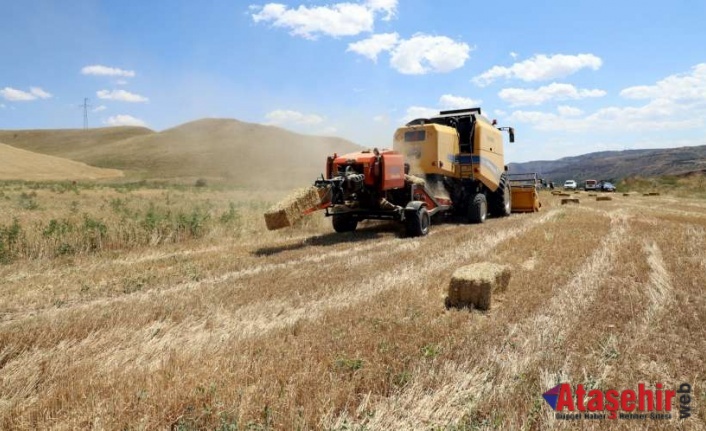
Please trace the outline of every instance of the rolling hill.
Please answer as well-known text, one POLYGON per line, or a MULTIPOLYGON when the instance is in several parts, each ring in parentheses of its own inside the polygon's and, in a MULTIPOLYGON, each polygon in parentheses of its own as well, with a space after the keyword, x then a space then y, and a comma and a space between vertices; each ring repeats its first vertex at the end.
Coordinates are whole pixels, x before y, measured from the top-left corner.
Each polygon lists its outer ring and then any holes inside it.
POLYGON ((2 169, 0 169, 0 180, 29 180, 33 181, 54 180, 89 180, 113 178, 124 176, 120 170, 98 168, 79 162, 49 155, 36 153, 0 143, 0 159, 2 163, 2 169))
POLYGON ((706 145, 698 146, 673 148, 667 149, 650 149, 598 152, 548 161, 537 161, 509 164, 510 172, 519 173, 538 172, 544 178, 557 182, 562 182, 568 179, 574 179, 580 181, 591 178, 598 179, 610 179, 615 180, 635 175, 648 176, 678 175, 706 169, 706 145))
POLYGON ((361 149, 357 145, 340 138, 305 135, 295 133, 276 127, 243 122, 231 119, 201 119, 156 133, 143 128, 128 128, 123 139, 115 139, 115 132, 96 128, 97 138, 83 138, 80 133, 74 133, 74 139, 52 137, 53 131, 44 132, 47 136, 24 137, 21 132, 4 132, 18 134, 19 138, 9 141, 11 145, 69 158, 96 166, 123 170, 130 178, 192 180, 196 178, 214 179, 248 187, 261 186, 284 189, 311 183, 323 170, 326 156, 335 152, 344 153, 361 149))

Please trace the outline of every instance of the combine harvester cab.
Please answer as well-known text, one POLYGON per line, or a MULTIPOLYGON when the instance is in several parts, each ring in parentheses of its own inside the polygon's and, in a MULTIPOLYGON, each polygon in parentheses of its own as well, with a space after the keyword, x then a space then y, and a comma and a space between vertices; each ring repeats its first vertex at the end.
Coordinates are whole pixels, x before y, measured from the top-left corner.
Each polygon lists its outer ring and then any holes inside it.
POLYGON ((509 174, 508 176, 512 193, 512 212, 538 212, 541 206, 537 189, 538 182, 536 173, 529 173, 525 174, 509 174))

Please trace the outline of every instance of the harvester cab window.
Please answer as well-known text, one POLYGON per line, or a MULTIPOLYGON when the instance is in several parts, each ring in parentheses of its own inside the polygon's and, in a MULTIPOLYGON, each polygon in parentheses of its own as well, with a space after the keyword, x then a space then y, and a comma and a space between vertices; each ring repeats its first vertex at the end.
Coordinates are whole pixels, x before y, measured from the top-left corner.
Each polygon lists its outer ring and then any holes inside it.
POLYGON ((459 147, 461 153, 472 153, 473 151, 472 145, 475 126, 475 120, 473 116, 459 118, 457 125, 457 129, 459 137, 459 147))
POLYGON ((405 132, 404 138, 405 142, 416 142, 425 141, 426 137, 426 135, 425 130, 412 130, 414 131, 409 131, 405 132))

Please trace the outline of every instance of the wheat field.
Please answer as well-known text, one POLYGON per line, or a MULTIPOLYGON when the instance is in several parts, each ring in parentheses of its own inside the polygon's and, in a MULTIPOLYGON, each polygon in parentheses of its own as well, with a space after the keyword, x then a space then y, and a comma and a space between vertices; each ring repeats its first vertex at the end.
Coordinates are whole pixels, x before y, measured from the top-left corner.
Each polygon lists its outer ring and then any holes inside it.
MULTIPOLYGON (((619 195, 604 203, 580 193, 580 205, 559 205, 560 198, 542 193, 543 211, 469 225, 451 222, 435 223, 426 238, 405 238, 396 224, 366 222, 355 233, 337 234, 319 213, 295 228, 266 232, 262 212, 283 194, 228 189, 69 185, 60 183, 4 183, 0 188, 0 364, 0 429, 224 429, 315 429, 340 430, 435 429, 572 429, 578 425, 557 420, 540 395, 561 381, 596 388, 635 388, 638 382, 674 386, 687 381, 695 388, 692 418, 640 423, 649 429, 704 429, 706 425, 706 294, 706 201, 687 197, 619 195), (510 265, 513 273, 507 292, 494 298, 490 312, 444 309, 444 292, 455 268, 481 260, 510 265)), ((632 421, 582 421, 583 429, 629 429, 637 424, 632 421)))

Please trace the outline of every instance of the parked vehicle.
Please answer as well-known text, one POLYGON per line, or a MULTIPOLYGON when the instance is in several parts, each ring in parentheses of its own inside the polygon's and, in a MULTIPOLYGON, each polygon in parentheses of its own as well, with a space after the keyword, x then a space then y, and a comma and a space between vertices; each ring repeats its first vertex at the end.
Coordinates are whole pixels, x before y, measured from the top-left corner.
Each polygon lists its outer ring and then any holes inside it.
POLYGON ((584 189, 586 191, 595 191, 598 181, 593 179, 587 179, 589 180, 585 180, 584 189))
POLYGON ((577 186, 577 185, 576 181, 572 180, 566 180, 563 187, 566 190, 576 190, 577 186))
POLYGON ((610 182, 606 181, 601 181, 596 185, 596 189, 597 191, 606 192, 614 192, 616 191, 616 187, 610 182))

